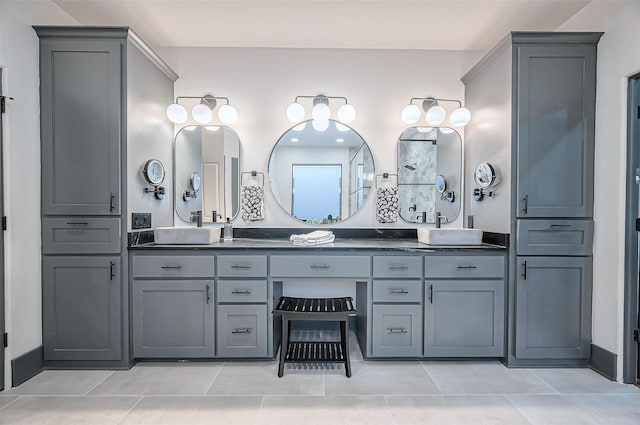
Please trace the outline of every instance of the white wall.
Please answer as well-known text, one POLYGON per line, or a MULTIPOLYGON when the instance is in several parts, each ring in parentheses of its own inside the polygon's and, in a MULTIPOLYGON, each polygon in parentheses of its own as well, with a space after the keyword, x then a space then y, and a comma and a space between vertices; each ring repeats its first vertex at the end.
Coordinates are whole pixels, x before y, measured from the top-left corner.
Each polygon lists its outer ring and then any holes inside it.
POLYGON ((5 388, 10 388, 10 360, 15 358, 41 345, 42 341, 41 327, 40 192, 40 151, 38 38, 31 26, 35 24, 79 24, 51 1, 20 1, 2 0, 0 4, 0 65, 4 70, 3 92, 16 99, 9 102, 4 123, 4 192, 5 210, 8 220, 8 230, 5 234, 5 260, 6 328, 9 335, 9 346, 6 351, 5 374, 5 388))
MULTIPOLYGON (((412 97, 432 96, 461 100, 465 91, 459 77, 481 57, 481 52, 418 51, 412 50, 288 49, 253 48, 158 48, 158 52, 180 77, 175 86, 175 96, 214 94, 228 97, 239 113, 239 119, 234 125, 242 144, 241 171, 255 170, 267 173, 269 155, 275 143, 291 126, 285 115, 286 106, 298 95, 317 95, 346 96, 357 111, 357 118, 351 126, 368 142, 373 155, 376 173, 396 173, 396 142, 405 127, 400 119, 400 112, 412 97)), ((283 227, 303 226, 300 222, 288 216, 278 205, 268 186, 265 195, 266 220, 251 223, 246 226, 283 227)), ((375 218, 374 196, 366 201, 362 210, 347 221, 337 224, 336 227, 414 227, 416 225, 402 222, 385 225, 378 224, 375 218)), ((461 226, 463 218, 460 214, 453 226, 461 226)), ((234 224, 243 225, 238 218, 234 224)))
POLYGON ((593 343, 618 354, 618 379, 622 378, 624 255, 624 232, 626 169, 627 82, 629 77, 640 72, 640 55, 637 50, 640 37, 640 1, 594 1, 560 27, 559 31, 605 31, 598 46, 595 167, 595 208, 593 311, 593 343))

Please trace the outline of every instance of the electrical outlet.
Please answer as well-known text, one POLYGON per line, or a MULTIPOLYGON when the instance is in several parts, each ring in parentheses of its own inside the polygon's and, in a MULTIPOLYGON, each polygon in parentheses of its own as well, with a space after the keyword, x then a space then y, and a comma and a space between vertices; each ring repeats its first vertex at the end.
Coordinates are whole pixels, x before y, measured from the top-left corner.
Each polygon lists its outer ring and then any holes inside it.
POLYGON ((151 228, 151 213, 132 213, 132 229, 144 229, 151 228))

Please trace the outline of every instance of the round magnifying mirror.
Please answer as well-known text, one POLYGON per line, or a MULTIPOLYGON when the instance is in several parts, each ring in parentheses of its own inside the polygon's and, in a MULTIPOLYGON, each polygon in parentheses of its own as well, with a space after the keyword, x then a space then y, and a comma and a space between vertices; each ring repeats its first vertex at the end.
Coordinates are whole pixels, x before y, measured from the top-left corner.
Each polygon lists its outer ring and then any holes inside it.
POLYGON ((143 174, 148 183, 154 186, 160 185, 163 181, 165 177, 165 170, 163 164, 159 160, 155 159, 149 159, 145 164, 143 170, 143 174))
POLYGON ((199 173, 197 172, 192 172, 190 176, 190 185, 191 187, 194 192, 198 192, 201 186, 201 178, 199 173))
POLYGON ((437 175, 435 181, 435 188, 438 193, 444 193, 446 189, 447 185, 446 186, 446 181, 443 175, 437 175))
POLYGON ((496 179, 496 175, 494 167, 490 163, 483 162, 478 165, 475 170, 474 177, 476 184, 481 188, 489 188, 495 183, 496 179))

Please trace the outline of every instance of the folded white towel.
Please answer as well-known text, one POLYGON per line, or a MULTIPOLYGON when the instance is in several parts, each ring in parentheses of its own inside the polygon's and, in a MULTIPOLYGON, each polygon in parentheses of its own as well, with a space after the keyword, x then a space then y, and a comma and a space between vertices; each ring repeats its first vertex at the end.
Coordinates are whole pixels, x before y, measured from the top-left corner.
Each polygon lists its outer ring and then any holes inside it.
POLYGON ((304 241, 302 240, 295 240, 293 241, 293 245, 300 246, 314 246, 318 245, 331 243, 335 241, 335 237, 332 233, 330 236, 322 238, 316 239, 309 239, 304 241))
POLYGON ((290 236, 290 240, 295 242, 296 241, 302 241, 304 242, 312 240, 313 241, 320 240, 332 237, 335 237, 332 231, 326 231, 318 230, 305 234, 294 234, 290 236))

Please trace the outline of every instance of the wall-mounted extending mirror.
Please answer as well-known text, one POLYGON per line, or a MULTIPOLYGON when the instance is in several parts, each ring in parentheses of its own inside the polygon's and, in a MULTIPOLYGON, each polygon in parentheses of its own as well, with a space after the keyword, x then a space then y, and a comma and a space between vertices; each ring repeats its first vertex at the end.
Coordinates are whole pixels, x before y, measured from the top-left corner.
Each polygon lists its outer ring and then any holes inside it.
POLYGON ((187 126, 179 131, 175 139, 175 182, 174 186, 175 194, 175 208, 178 216, 186 222, 190 221, 191 211, 202 211, 203 222, 221 221, 227 217, 233 218, 239 211, 240 163, 240 143, 238 135, 233 129, 223 126, 187 126))
POLYGON ((411 127, 403 131, 397 144, 398 192, 401 218, 411 223, 435 223, 435 212, 439 212, 446 218, 443 222, 449 222, 456 218, 460 210, 461 169, 462 143, 460 136, 455 130, 445 127, 437 128, 411 127))
POLYGON ((270 185, 274 196, 284 210, 292 216, 308 223, 325 224, 344 220, 353 215, 364 203, 371 189, 374 176, 374 165, 371 152, 363 139, 355 130, 331 119, 329 126, 325 131, 318 131, 313 128, 311 121, 306 121, 286 131, 277 142, 271 154, 268 171, 270 185))

